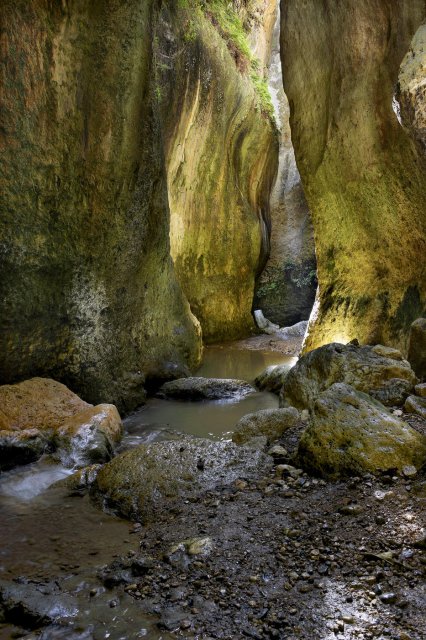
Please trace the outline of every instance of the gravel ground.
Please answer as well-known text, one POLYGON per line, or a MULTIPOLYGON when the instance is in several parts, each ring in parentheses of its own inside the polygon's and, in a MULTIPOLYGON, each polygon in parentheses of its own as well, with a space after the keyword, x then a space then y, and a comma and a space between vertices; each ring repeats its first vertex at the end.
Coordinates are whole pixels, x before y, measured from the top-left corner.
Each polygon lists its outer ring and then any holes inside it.
MULTIPOLYGON (((286 640, 366 639, 423 640, 426 636, 426 549, 425 534, 426 474, 423 470, 414 477, 384 476, 378 479, 368 476, 329 483, 294 470, 277 474, 275 469, 270 476, 249 482, 242 478, 230 486, 207 493, 158 516, 156 523, 147 528, 134 524, 132 531, 140 535, 140 554, 136 555, 142 574, 125 587, 148 613, 157 616, 159 629, 187 639, 225 638, 229 640, 275 638, 286 640), (200 539, 204 554, 188 555, 188 543, 173 551, 173 545, 193 538, 200 539)), ((298 426, 287 433, 282 443, 290 453, 296 446, 302 428, 298 426)), ((410 416, 411 425, 426 432, 426 423, 410 416)), ((134 551, 111 570, 134 561, 134 551)))

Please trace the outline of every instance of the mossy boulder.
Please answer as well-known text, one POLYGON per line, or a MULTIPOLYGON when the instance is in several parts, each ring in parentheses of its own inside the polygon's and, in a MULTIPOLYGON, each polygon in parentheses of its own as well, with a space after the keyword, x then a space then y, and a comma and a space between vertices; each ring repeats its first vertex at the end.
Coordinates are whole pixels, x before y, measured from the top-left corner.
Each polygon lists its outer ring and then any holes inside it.
POLYGON ((109 460, 122 436, 122 425, 120 416, 115 406, 105 404, 94 407, 83 400, 61 383, 46 378, 34 378, 15 385, 5 385, 0 387, 1 422, 0 427, 0 467, 4 469, 36 460, 46 451, 55 452, 66 466, 84 466, 91 463, 109 460))
POLYGON ((337 382, 346 383, 361 391, 368 393, 384 404, 389 405, 402 405, 409 394, 414 388, 417 379, 409 364, 398 350, 381 345, 371 346, 345 345, 337 343, 332 343, 314 350, 301 357, 285 378, 280 397, 282 406, 293 406, 299 409, 308 409, 312 407, 319 394, 337 382))
POLYGON ((281 365, 272 365, 266 368, 255 380, 255 384, 257 388, 263 391, 269 391, 275 393, 279 393, 289 372, 295 364, 286 363, 281 365))
POLYGON ((426 463, 426 437, 413 429, 406 423, 395 416, 381 404, 366 394, 348 385, 339 383, 332 386, 318 397, 312 409, 310 423, 300 440, 297 457, 299 462, 304 468, 327 477, 335 477, 369 472, 375 474, 395 469, 400 470, 409 465, 419 468, 426 463))
POLYGON ((237 424, 233 433, 232 438, 233 442, 240 445, 245 444, 258 437, 266 437, 268 444, 280 438, 286 430, 296 425, 300 419, 300 414, 294 407, 280 409, 269 409, 263 410, 243 416, 237 424))
POLYGON ((217 442, 201 439, 187 438, 177 441, 172 441, 143 445, 119 455, 104 466, 98 473, 90 491, 94 500, 105 508, 128 518, 146 522, 155 520, 157 510, 168 508, 174 503, 187 499, 194 499, 204 491, 213 489, 219 486, 228 485, 240 478, 245 479, 253 477, 269 468, 271 462, 262 453, 227 442, 217 442))
POLYGON ((247 382, 242 380, 196 377, 188 377, 165 383, 160 389, 157 395, 162 398, 194 401, 205 400, 239 399, 256 391, 254 387, 247 382))

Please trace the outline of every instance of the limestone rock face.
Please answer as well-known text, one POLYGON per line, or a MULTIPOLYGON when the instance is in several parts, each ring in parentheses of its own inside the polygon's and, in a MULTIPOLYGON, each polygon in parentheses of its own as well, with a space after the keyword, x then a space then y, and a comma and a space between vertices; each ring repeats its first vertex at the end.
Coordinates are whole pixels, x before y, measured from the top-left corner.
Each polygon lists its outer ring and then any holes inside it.
MULTIPOLYGON (((278 151, 277 132, 269 117, 263 112, 258 90, 252 79, 249 60, 238 53, 232 38, 227 38, 206 4, 204 11, 191 3, 163 3, 157 36, 159 61, 157 79, 159 109, 162 113, 171 215, 170 233, 171 251, 178 277, 193 312, 200 321, 204 340, 209 342, 246 336, 254 327, 251 313, 255 279, 268 251, 269 196, 276 169, 278 151)), ((269 3, 251 2, 253 11, 241 8, 243 20, 257 29, 269 3)), ((232 8, 224 3, 223 12, 231 14, 232 8)))
POLYGON ((418 318, 413 323, 410 330, 408 353, 408 359, 413 369, 420 380, 426 380, 426 318, 418 318))
POLYGON ((57 455, 67 467, 84 466, 91 463, 109 460, 113 454, 115 446, 121 440, 122 434, 121 418, 115 406, 105 404, 94 407, 82 400, 62 384, 50 379, 36 378, 14 385, 5 385, 0 387, 1 422, 0 427, 0 470, 35 461, 44 453, 57 451, 57 455))
POLYGON ((308 320, 315 299, 316 285, 316 261, 312 222, 297 167, 291 139, 290 122, 290 107, 284 91, 280 52, 280 16, 278 12, 276 20, 272 44, 272 54, 268 78, 277 121, 280 131, 278 172, 271 195, 271 245, 269 258, 264 270, 257 281, 254 306, 263 310, 266 317, 281 327, 286 327, 303 320, 308 320))
POLYGON ((231 440, 237 444, 244 444, 255 438, 265 436, 269 443, 280 438, 286 430, 296 425, 300 418, 299 412, 292 407, 281 409, 271 409, 263 410, 244 416, 237 424, 231 440))
POLYGON ((11 382, 42 373, 66 382, 92 402, 108 401, 129 409, 143 401, 144 372, 168 361, 194 366, 200 355, 200 334, 175 275, 169 248, 169 216, 166 175, 160 125, 155 98, 152 34, 157 22, 157 3, 152 0, 142 2, 110 0, 95 4, 79 0, 69 3, 47 3, 42 0, 5 0, 1 5, 3 78, 0 182, 1 291, 0 300, 0 382, 11 382))
POLYGON ((397 93, 400 109, 400 114, 403 124, 411 134, 415 140, 421 153, 426 155, 426 34, 426 24, 423 24, 417 31, 411 43, 410 49, 401 64, 397 93))
POLYGON ((347 342, 355 338, 366 344, 385 343, 405 350, 410 323, 425 312, 426 286, 423 257, 426 252, 426 211, 425 165, 410 135, 400 124, 392 106, 400 66, 415 33, 426 17, 426 7, 423 0, 402 0, 398 2, 383 0, 362 0, 350 2, 335 0, 307 1, 289 0, 282 3, 282 54, 285 88, 291 107, 292 140, 314 226, 318 264, 319 301, 305 346, 305 351, 330 342, 347 342))
POLYGON ((203 400, 238 399, 255 392, 255 388, 247 382, 242 380, 196 377, 188 377, 165 383, 160 389, 158 393, 159 396, 171 399, 190 400, 194 401, 203 400))
POLYGON ((305 467, 322 475, 333 477, 367 472, 376 473, 392 469, 402 470, 405 465, 420 468, 426 461, 426 438, 401 420, 395 417, 382 405, 366 394, 358 391, 346 384, 335 384, 319 396, 314 405, 310 424, 302 436, 299 446, 298 454, 299 462, 305 467))
POLYGON ((401 353, 395 349, 381 345, 369 346, 344 345, 333 343, 316 349, 301 357, 285 378, 280 397, 283 406, 289 405, 302 409, 311 409, 319 394, 336 383, 345 383, 352 386, 356 389, 367 393, 386 405, 402 405, 409 394, 414 388, 417 379, 408 362, 403 359, 401 353))
POLYGON ((107 509, 111 509, 125 517, 146 521, 153 520, 158 509, 166 508, 175 501, 195 496, 202 491, 210 490, 217 486, 230 484, 240 478, 249 478, 260 471, 268 468, 269 463, 266 456, 251 449, 247 449, 228 442, 215 442, 207 440, 187 438, 183 440, 143 445, 119 455, 99 471, 91 488, 91 495, 107 509))

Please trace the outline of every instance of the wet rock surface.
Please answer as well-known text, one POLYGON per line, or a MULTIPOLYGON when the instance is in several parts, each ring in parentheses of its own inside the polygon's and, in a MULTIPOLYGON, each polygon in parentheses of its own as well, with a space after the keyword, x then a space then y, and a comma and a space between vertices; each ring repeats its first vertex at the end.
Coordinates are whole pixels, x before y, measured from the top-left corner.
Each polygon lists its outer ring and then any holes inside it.
POLYGON ((359 346, 355 344, 347 344, 331 343, 314 350, 300 358, 285 378, 280 397, 282 406, 294 406, 300 409, 311 408, 319 394, 335 383, 346 383, 358 390, 369 394, 385 405, 402 405, 417 381, 415 374, 408 363, 397 350, 382 345, 368 346, 359 346))
POLYGON ((168 382, 161 387, 157 395, 163 398, 198 401, 199 400, 205 400, 237 399, 256 391, 256 389, 246 381, 240 380, 212 378, 196 377, 190 377, 168 382))
POLYGON ((247 479, 259 473, 270 465, 270 460, 261 452, 237 446, 228 442, 216 442, 195 438, 185 437, 179 440, 139 446, 118 456, 99 471, 91 488, 91 496, 105 508, 132 519, 141 519, 145 522, 155 520, 160 509, 173 509, 176 503, 193 499, 201 492, 222 485, 228 485, 239 478, 247 479))
POLYGON ((164 630, 183 638, 222 638, 239 640, 245 638, 266 638, 321 640, 328 637, 370 640, 374 638, 423 639, 425 597, 425 551, 417 546, 424 526, 423 512, 426 496, 426 476, 420 474, 410 482, 398 476, 389 475, 377 480, 369 476, 356 477, 346 482, 332 483, 310 477, 299 470, 295 477, 278 478, 274 472, 254 481, 240 482, 200 495, 197 500, 182 505, 170 524, 170 514, 160 513, 157 522, 141 530, 140 550, 155 559, 153 567, 129 587, 129 591, 145 611, 157 616, 159 633, 164 630), (169 556, 169 548, 192 536, 210 538, 213 544, 208 556, 190 556, 184 551, 174 562, 169 556))
POLYGON ((279 393, 289 372, 293 365, 291 364, 286 364, 282 365, 273 365, 267 368, 256 378, 255 383, 260 390, 270 391, 274 393, 279 393))
POLYGON ((413 429, 406 423, 368 395, 344 384, 335 384, 319 396, 312 410, 309 424, 301 439, 298 454, 298 458, 305 468, 309 468, 322 475, 334 476, 355 474, 365 472, 378 473, 393 470, 401 470, 406 466, 422 467, 426 462, 426 437, 413 429))
POLYGON ((254 438, 261 437, 266 437, 268 442, 272 442, 280 438, 287 429, 293 427, 300 420, 299 412, 293 408, 288 408, 284 409, 269 409, 256 412, 243 417, 236 425, 232 438, 233 442, 240 445, 248 442, 254 438))
POLYGON ((62 384, 51 379, 34 378, 15 385, 0 386, 0 469, 9 469, 19 464, 27 464, 38 459, 46 452, 55 451, 57 456, 66 467, 83 466, 91 463, 107 461, 113 457, 114 451, 122 436, 122 425, 120 416, 115 406, 110 404, 104 404, 94 407, 84 401, 62 384))

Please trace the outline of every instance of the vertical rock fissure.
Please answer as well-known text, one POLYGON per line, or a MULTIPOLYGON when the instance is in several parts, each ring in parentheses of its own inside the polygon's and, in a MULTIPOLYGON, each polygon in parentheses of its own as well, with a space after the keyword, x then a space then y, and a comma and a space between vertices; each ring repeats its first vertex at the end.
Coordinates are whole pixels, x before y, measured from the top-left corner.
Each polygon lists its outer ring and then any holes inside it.
POLYGON ((315 299, 316 283, 316 262, 313 232, 309 209, 305 197, 292 146, 290 127, 290 108, 283 86, 282 68, 280 54, 280 28, 281 20, 279 2, 277 2, 276 17, 273 35, 271 58, 269 67, 268 82, 280 136, 279 167, 270 202, 271 220, 270 255, 266 265, 257 282, 254 301, 254 309, 261 309, 267 318, 280 326, 289 326, 308 319, 315 299))

